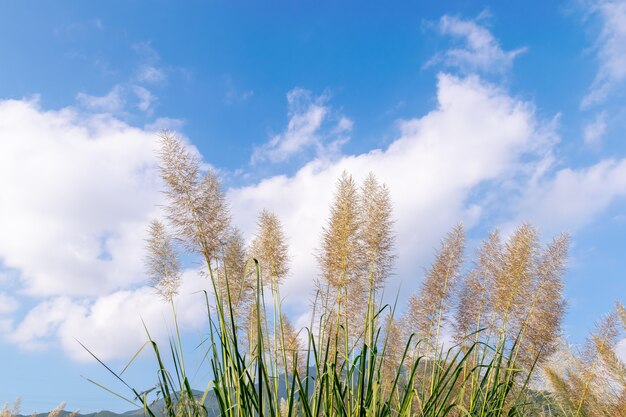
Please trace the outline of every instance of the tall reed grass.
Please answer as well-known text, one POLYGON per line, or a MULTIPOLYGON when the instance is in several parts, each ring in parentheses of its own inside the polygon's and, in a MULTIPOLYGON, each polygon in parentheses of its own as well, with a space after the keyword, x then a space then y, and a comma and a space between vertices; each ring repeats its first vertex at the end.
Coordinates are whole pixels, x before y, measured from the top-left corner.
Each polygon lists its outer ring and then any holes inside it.
MULTIPOLYGON (((533 390, 537 367, 546 364, 559 347, 560 325, 565 306, 562 294, 568 239, 564 234, 541 246, 538 231, 528 224, 521 225, 505 242, 496 230, 481 245, 472 263, 465 258, 465 238, 462 225, 456 226, 442 242, 431 267, 402 315, 397 314, 395 305, 381 305, 380 293, 393 268, 395 249, 391 203, 388 190, 371 173, 360 187, 348 173, 341 175, 317 256, 320 272, 310 326, 296 330, 281 309, 280 284, 289 273, 288 249, 280 221, 274 214, 264 210, 258 217, 258 233, 247 249, 239 231, 231 225, 226 201, 215 172, 202 172, 200 161, 177 136, 162 134, 161 171, 168 199, 166 223, 154 222, 150 228, 147 268, 154 287, 171 306, 177 324, 174 301, 180 279, 179 250, 195 253, 203 262, 209 288, 204 299, 209 330, 203 346, 213 374, 200 396, 191 387, 178 325, 165 353, 145 330, 158 365, 158 406, 147 394, 130 387, 118 373, 113 372, 143 407, 147 416, 192 417, 216 414, 232 417, 255 416, 287 417, 352 416, 511 416, 571 414, 585 416, 591 393, 579 400, 580 383, 553 370, 547 373, 568 399, 565 403, 556 401, 559 397, 533 390)), ((615 369, 615 383, 623 383, 623 365, 596 343, 595 348, 603 363, 599 367, 615 369)), ((594 383, 589 377, 583 385, 589 394, 594 383)), ((622 396, 611 410, 615 413, 626 397, 622 396)))

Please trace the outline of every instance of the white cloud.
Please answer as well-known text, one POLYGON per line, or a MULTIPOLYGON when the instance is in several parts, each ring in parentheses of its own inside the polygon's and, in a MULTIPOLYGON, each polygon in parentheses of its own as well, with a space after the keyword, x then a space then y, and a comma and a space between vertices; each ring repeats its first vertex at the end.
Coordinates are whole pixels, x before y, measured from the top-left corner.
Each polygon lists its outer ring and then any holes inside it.
POLYGON ((626 80, 626 0, 598 0, 590 3, 590 12, 596 15, 600 19, 601 29, 596 41, 597 59, 599 68, 589 93, 582 99, 581 106, 585 108, 603 101, 626 80))
POLYGON ((287 94, 289 122, 287 128, 284 132, 274 136, 264 145, 255 149, 252 159, 252 164, 267 160, 274 163, 283 162, 292 157, 314 148, 318 156, 335 154, 339 150, 340 146, 348 140, 348 135, 352 128, 352 122, 344 116, 339 117, 339 120, 335 120, 332 109, 326 104, 329 98, 325 95, 314 97, 310 91, 300 88, 295 88, 287 94))
POLYGON ((133 86, 133 91, 139 101, 137 105, 138 109, 148 114, 152 114, 152 105, 156 98, 149 90, 143 87, 139 86, 133 86))
MULTIPOLYGON (((74 339, 79 340, 103 358, 129 358, 146 339, 141 322, 142 317, 156 338, 165 338, 168 333, 163 321, 169 316, 169 307, 156 296, 152 288, 141 286, 145 281, 144 265, 146 228, 150 220, 159 215, 162 198, 156 153, 158 143, 156 133, 134 128, 107 114, 85 115, 71 108, 54 111, 41 110, 37 101, 0 100, 0 226, 0 270, 9 271, 12 293, 0 293, 0 333, 5 339, 27 350, 42 350, 58 345, 73 359, 84 360, 88 355, 74 339), (17 314, 17 307, 35 302, 35 306, 20 318, 17 314)), ((188 270, 181 290, 179 316, 182 325, 193 328, 206 323, 197 317, 203 317, 205 312, 201 294, 192 294, 208 286, 205 280, 188 270)))
MULTIPOLYGON (((145 286, 132 290, 117 291, 97 298, 93 301, 59 297, 49 299, 38 304, 12 329, 5 329, 8 334, 7 339, 25 350, 41 350, 57 344, 73 359, 82 361, 91 360, 91 355, 77 342, 81 343, 102 360, 131 357, 147 340, 144 323, 153 339, 163 345, 173 330, 171 306, 160 298, 152 287, 145 286)), ((189 270, 184 273, 179 295, 175 298, 178 322, 182 332, 207 326, 207 321, 198 318, 207 317, 202 290, 208 290, 209 285, 205 279, 200 277, 196 271, 189 270)))
POLYGON ((81 92, 77 94, 76 99, 79 103, 81 105, 87 109, 98 112, 117 114, 123 111, 126 103, 123 94, 123 88, 117 84, 110 92, 103 96, 94 96, 81 92))
POLYGON ((239 92, 233 88, 229 88, 226 92, 224 97, 224 101, 226 105, 231 105, 235 103, 243 103, 250 99, 254 94, 254 90, 248 90, 241 92, 239 92))
POLYGON ((519 213, 516 222, 531 220, 540 226, 546 233, 555 233, 565 230, 572 232, 588 223, 617 199, 626 197, 626 159, 617 160, 608 158, 588 167, 576 169, 564 168, 540 178, 536 183, 529 183, 519 202, 515 206, 519 213))
POLYGON ((437 55, 426 64, 428 66, 440 62, 449 67, 455 67, 465 72, 500 73, 504 73, 512 67, 513 61, 518 55, 526 51, 526 48, 521 48, 511 51, 504 51, 498 41, 488 29, 471 20, 463 20, 457 17, 446 15, 440 19, 439 30, 441 34, 451 36, 464 42, 462 47, 450 49, 443 53, 437 55))
POLYGON ((592 148, 599 148, 602 142, 603 137, 606 133, 607 126, 606 121, 606 113, 599 113, 594 120, 588 123, 584 127, 583 136, 585 145, 592 148))
POLYGON ((14 312, 19 306, 19 303, 17 299, 4 293, 0 292, 0 315, 14 312))
POLYGON ((144 238, 147 221, 155 215, 161 198, 156 156, 157 138, 155 134, 131 127, 108 115, 84 116, 69 108, 56 111, 43 111, 36 102, 7 100, 0 102, 0 188, 2 192, 0 206, 0 260, 4 266, 18 271, 25 292, 34 296, 101 294, 139 282, 143 279, 144 238))
POLYGON ((132 83, 143 84, 160 85, 166 82, 171 71, 171 69, 163 67, 161 64, 161 58, 156 50, 152 46, 150 42, 137 42, 132 45, 132 48, 140 61, 140 64, 137 68, 134 75, 130 81, 132 83))
POLYGON ((8 337, 9 340, 25 350, 43 350, 49 347, 50 344, 47 339, 54 335, 58 327, 69 317, 79 315, 83 308, 81 305, 73 303, 69 297, 59 297, 42 302, 32 309, 29 312, 19 325, 8 337))
POLYGON ((233 77, 229 75, 222 76, 222 78, 226 91, 223 98, 224 103, 228 105, 232 105, 238 103, 243 103, 250 99, 254 95, 254 91, 251 89, 249 89, 242 91, 237 87, 233 77))
POLYGON ((74 39, 85 36, 86 33, 91 32, 95 30, 100 31, 105 31, 105 26, 103 22, 100 18, 96 18, 96 19, 74 22, 53 29, 53 33, 57 36, 65 36, 69 38, 74 39))
MULTIPOLYGON (((91 360, 91 355, 77 342, 81 343, 102 360, 117 358, 129 358, 148 340, 144 327, 150 332, 150 336, 162 345, 173 332, 172 315, 171 306, 157 295, 153 288, 145 286, 132 290, 118 291, 97 298, 93 301, 71 299, 67 297, 55 297, 42 302, 33 308, 16 327, 8 332, 7 339, 26 350, 42 350, 54 345, 60 345, 69 356, 76 360, 91 360)), ((179 297, 175 297, 177 318, 182 332, 200 328, 206 326, 206 308, 204 304, 204 296, 200 291, 208 288, 206 280, 198 276, 197 271, 185 271, 179 297)))
POLYGON ((545 148, 554 142, 553 126, 540 123, 535 117, 532 105, 509 96, 506 92, 475 77, 459 78, 441 73, 438 80, 437 108, 423 117, 404 121, 399 124, 399 137, 386 149, 373 150, 364 154, 343 157, 332 162, 319 158, 302 167, 293 177, 276 176, 249 187, 230 190, 229 194, 235 222, 247 233, 252 233, 257 212, 264 208, 274 211, 283 221, 291 248, 292 272, 283 289, 287 302, 296 307, 309 305, 302 300, 310 296, 317 270, 313 254, 319 244, 321 230, 325 223, 336 180, 344 169, 361 181, 370 170, 389 186, 395 209, 396 229, 398 236, 398 268, 394 283, 404 280, 404 294, 411 292, 422 277, 421 268, 427 265, 433 249, 452 225, 461 220, 472 226, 481 216, 481 206, 469 201, 472 191, 482 185, 502 181, 524 174, 527 160, 543 160, 545 148))
POLYGON ((167 78, 166 74, 164 70, 151 65, 143 65, 139 70, 137 76, 137 81, 140 82, 149 83, 153 84, 162 82, 167 78))
POLYGON ((79 105, 86 110, 96 113, 105 113, 110 115, 123 116, 128 109, 127 104, 131 103, 137 109, 146 114, 151 115, 153 111, 153 103, 158 99, 151 91, 144 87, 139 85, 116 85, 110 92, 103 96, 93 96, 82 92, 77 94, 76 99, 79 105))

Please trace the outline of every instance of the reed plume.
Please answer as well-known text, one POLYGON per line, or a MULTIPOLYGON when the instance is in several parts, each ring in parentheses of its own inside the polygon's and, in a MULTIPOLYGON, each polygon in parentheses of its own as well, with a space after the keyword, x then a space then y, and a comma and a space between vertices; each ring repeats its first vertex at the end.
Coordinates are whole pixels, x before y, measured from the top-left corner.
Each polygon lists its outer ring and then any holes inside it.
POLYGON ((476 332, 479 330, 485 313, 484 308, 487 289, 484 280, 476 270, 471 270, 464 281, 459 291, 459 296, 458 307, 456 311, 453 326, 453 334, 455 342, 470 342, 479 336, 476 332))
POLYGON ((288 375, 292 375, 296 369, 303 375, 305 372, 305 364, 300 354, 303 349, 302 343, 298 337, 298 333, 291 323, 287 316, 283 314, 281 319, 282 327, 282 333, 279 339, 280 354, 286 358, 285 371, 288 375))
POLYGON ((331 289, 342 290, 351 282, 359 279, 360 266, 359 259, 359 220, 358 193, 356 185, 352 177, 344 171, 338 182, 334 202, 331 208, 331 212, 328 224, 323 230, 322 247, 317 257, 322 271, 322 279, 331 289))
MULTIPOLYGON (((0 410, 0 417, 17 417, 20 412, 21 402, 21 398, 18 397, 11 408, 7 402, 0 410)), ((64 411, 66 404, 63 402, 60 404, 47 414, 47 417, 59 417, 64 411)), ((76 417, 79 412, 75 411, 70 413, 65 413, 69 417, 76 417)), ((37 413, 36 412, 32 414, 32 417, 36 417, 37 413)))
POLYGON ((520 354, 518 359, 521 364, 529 368, 535 360, 540 363, 557 349, 556 342, 560 334, 561 323, 565 310, 565 301, 563 295, 563 282, 562 277, 565 271, 569 244, 569 236, 564 233, 554 238, 546 248, 541 250, 535 270, 535 280, 529 305, 521 330, 522 344, 519 350, 520 354))
POLYGON ((623 308, 620 303, 616 303, 616 311, 606 316, 597 324, 595 330, 588 339, 582 351, 573 352, 568 349, 558 350, 553 356, 543 367, 547 379, 556 395, 563 410, 567 416, 575 416, 598 417, 602 416, 621 417, 626 416, 626 365, 618 356, 616 352, 617 343, 626 327, 620 315, 623 308))
POLYGON ((359 206, 361 228, 360 233, 362 256, 361 264, 365 268, 364 275, 367 279, 369 285, 374 291, 381 288, 390 275, 396 258, 394 251, 395 237, 393 230, 392 207, 389 191, 385 185, 379 183, 374 174, 370 172, 364 181, 360 191, 359 206))
POLYGON ((502 274, 503 260, 503 246, 498 230, 493 230, 481 244, 477 252, 476 258, 473 269, 467 274, 460 291, 458 306, 455 316, 454 331, 454 337, 459 343, 471 335, 476 341, 481 335, 474 333, 485 327, 491 322, 491 311, 487 308, 491 302, 493 282, 502 274))
POLYGON ((402 342, 403 336, 401 327, 402 323, 398 320, 393 318, 393 314, 389 314, 384 321, 383 329, 385 338, 385 343, 383 347, 383 353, 381 371, 381 379, 384 386, 383 390, 385 394, 389 393, 393 385, 395 378, 405 364, 403 355, 405 346, 402 342))
POLYGON ((528 302, 532 297, 535 280, 535 267, 539 249, 538 236, 538 231, 529 224, 522 224, 505 244, 503 254, 503 264, 498 273, 494 276, 491 301, 492 301, 491 310, 494 316, 495 324, 503 338, 509 335, 514 338, 519 332, 528 302))
POLYGON ((160 296, 166 301, 171 302, 174 295, 176 295, 180 284, 181 275, 179 261, 173 246, 171 239, 167 233, 165 227, 160 221, 154 220, 149 227, 149 237, 147 241, 147 256, 146 263, 148 276, 152 285, 160 296))
POLYGON ((435 255, 435 260, 433 264, 428 270, 420 288, 419 294, 411 297, 409 301, 406 319, 408 329, 418 335, 421 339, 437 348, 440 328, 443 324, 449 320, 448 314, 453 304, 453 297, 457 289, 461 272, 465 239, 463 226, 459 224, 450 231, 442 242, 440 248, 435 255), (436 340, 432 340, 434 336, 436 340))
POLYGON ((230 226, 230 214, 220 182, 215 172, 210 169, 201 175, 201 164, 199 158, 187 149, 181 139, 165 131, 161 136, 161 148, 159 154, 161 161, 160 171, 166 187, 164 192, 170 202, 165 207, 168 221, 174 229, 175 235, 185 246, 189 250, 203 255, 210 270, 218 257, 219 249, 224 245, 230 226))
POLYGON ((235 321, 239 318, 246 305, 251 301, 256 280, 252 275, 246 271, 246 265, 249 259, 243 238, 238 228, 232 227, 229 233, 223 248, 222 264, 217 273, 218 290, 225 305, 229 297, 235 321))
POLYGON ((269 279, 272 286, 276 288, 283 282, 289 271, 289 260, 288 247, 281 223, 276 215, 264 209, 260 214, 257 223, 257 234, 251 245, 251 255, 259 261, 262 276, 269 279))
POLYGON ((65 403, 61 403, 51 411, 48 415, 48 417, 59 417, 64 410, 66 405, 65 403))
MULTIPOLYGON (((336 336, 341 325, 353 337, 360 332, 357 326, 346 326, 347 317, 363 317, 365 310, 364 302, 355 302, 364 298, 364 288, 361 281, 362 277, 362 269, 360 253, 359 203, 358 190, 353 178, 344 171, 338 182, 329 220, 322 233, 322 245, 317 257, 321 272, 321 279, 318 283, 321 293, 323 322, 322 326, 327 338, 336 336)), ((348 340, 340 344, 345 356, 348 351, 348 340)), ((339 344, 335 341, 335 347, 339 344)))
POLYGON ((21 402, 21 398, 19 396, 14 402, 12 407, 9 406, 9 403, 5 403, 4 407, 0 410, 0 417, 13 417, 18 415, 20 411, 21 402))
POLYGON ((262 308, 258 309, 254 303, 251 303, 247 306, 246 315, 242 323, 242 328, 246 331, 248 346, 248 350, 251 358, 257 357, 266 354, 270 345, 269 333, 267 330, 267 322, 265 312, 262 308), (261 339, 259 339, 259 325, 261 328, 261 339))

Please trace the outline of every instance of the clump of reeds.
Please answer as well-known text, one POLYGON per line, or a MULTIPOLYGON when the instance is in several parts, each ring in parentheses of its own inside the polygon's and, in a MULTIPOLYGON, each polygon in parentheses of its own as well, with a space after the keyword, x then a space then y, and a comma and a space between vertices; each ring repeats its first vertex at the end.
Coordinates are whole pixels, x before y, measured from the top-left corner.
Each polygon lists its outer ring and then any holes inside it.
POLYGON ((396 306, 380 305, 380 292, 391 273, 395 257, 392 206, 387 188, 371 173, 360 186, 347 172, 340 177, 317 255, 320 272, 310 328, 295 329, 281 308, 280 284, 289 274, 288 245, 280 221, 274 214, 264 210, 258 215, 257 233, 248 248, 238 230, 231 225, 229 210, 217 175, 203 170, 199 160, 177 136, 162 134, 161 169, 168 199, 166 223, 153 223, 150 230, 148 268, 154 287, 173 306, 179 278, 177 255, 182 249, 201 258, 209 288, 205 298, 210 329, 204 345, 213 374, 200 398, 194 395, 187 377, 178 329, 169 349, 174 370, 167 370, 157 343, 149 340, 158 362, 159 392, 165 403, 164 410, 156 410, 145 394, 129 387, 151 417, 163 412, 169 417, 205 415, 211 411, 205 405, 208 398, 215 400, 220 415, 229 416, 453 416, 529 416, 531 374, 556 350, 563 310, 562 280, 569 240, 565 234, 542 246, 537 229, 524 223, 505 240, 494 230, 480 246, 472 263, 466 261, 463 225, 455 226, 443 241, 420 286, 403 315, 396 315, 396 306))
POLYGON ((626 313, 622 304, 617 301, 615 311, 607 315, 596 325, 595 331, 591 334, 582 350, 563 346, 561 350, 544 368, 545 374, 557 398, 556 402, 562 412, 567 416, 603 417, 607 416, 616 417, 626 416, 626 365, 618 356, 616 350, 617 343, 626 333, 626 313))
MULTIPOLYGON (((0 417, 16 417, 20 414, 21 399, 17 398, 11 407, 7 402, 0 410, 0 417)), ((61 403, 51 411, 47 415, 47 417, 58 417, 64 412, 65 408, 65 403, 61 403)), ((80 411, 73 411, 75 412, 67 413, 67 417, 76 417, 80 411)), ((32 414, 32 417, 36 417, 37 413, 36 412, 32 414)))

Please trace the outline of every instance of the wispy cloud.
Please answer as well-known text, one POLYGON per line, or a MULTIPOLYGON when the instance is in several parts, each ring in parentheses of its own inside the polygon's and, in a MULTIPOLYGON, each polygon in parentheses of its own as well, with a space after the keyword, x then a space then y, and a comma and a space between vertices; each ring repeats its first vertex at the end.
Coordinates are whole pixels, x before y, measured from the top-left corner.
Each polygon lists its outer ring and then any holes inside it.
POLYGON ((80 105, 90 110, 107 113, 116 114, 123 112, 126 102, 123 96, 124 92, 121 86, 117 85, 109 92, 103 96, 96 96, 81 92, 77 94, 76 99, 80 105))
POLYGON ((551 173, 547 173, 533 183, 527 183, 520 199, 511 201, 517 212, 517 216, 512 220, 511 224, 517 224, 522 221, 530 220, 542 226, 542 229, 548 233, 556 233, 566 230, 573 232, 586 225, 594 219, 615 201, 626 198, 626 158, 624 159, 608 159, 602 160, 590 166, 575 168, 566 167, 551 173))
POLYGON ((601 112, 591 121, 584 126, 583 135, 585 145, 591 148, 596 149, 600 147, 607 128, 606 118, 606 114, 603 112, 601 112))
POLYGON ((140 111, 148 116, 152 116, 157 98, 153 90, 166 81, 168 76, 166 70, 160 66, 160 57, 150 44, 145 42, 134 44, 132 47, 141 62, 135 72, 129 76, 127 80, 116 85, 106 94, 102 96, 93 95, 83 92, 77 94, 76 99, 80 106, 91 111, 121 116, 127 113, 132 113, 133 109, 140 111))
POLYGON ((589 4, 589 12, 600 20, 601 29, 595 42, 596 57, 599 67, 589 92, 582 100, 581 107, 586 108, 604 101, 617 88, 623 85, 626 78, 626 0, 597 0, 589 4))
POLYGON ((132 83, 147 84, 160 84, 166 82, 168 78, 168 69, 163 64, 159 54, 150 42, 137 42, 132 45, 132 48, 140 62, 131 81, 132 83))
POLYGON ((234 80, 232 76, 226 74, 222 79, 225 86, 226 91, 223 100, 225 104, 230 105, 240 103, 244 103, 254 96, 254 91, 251 89, 244 89, 242 90, 237 87, 234 80))
POLYGON ((147 89, 143 87, 139 86, 133 86, 133 91, 136 96, 138 100, 137 106, 139 110, 148 114, 152 114, 152 105, 157 98, 147 89))
POLYGON ((283 162, 292 157, 314 148, 317 156, 336 154, 344 143, 349 140, 349 134, 353 125, 352 121, 344 116, 335 114, 328 104, 329 95, 314 96, 311 91, 301 88, 294 88, 287 95, 289 121, 285 131, 272 137, 267 143, 255 149, 252 158, 252 163, 264 161, 269 161, 274 163, 283 162))
POLYGON ((149 65, 142 65, 139 69, 136 77, 138 82, 149 83, 159 83, 166 80, 167 76, 164 69, 149 65))
POLYGON ((80 107, 93 112, 121 116, 136 109, 151 117, 154 109, 153 106, 157 98, 150 90, 142 86, 133 84, 127 85, 117 84, 108 93, 102 96, 96 96, 81 92, 76 95, 76 99, 80 107))
POLYGON ((99 31, 101 32, 105 30, 105 26, 103 21, 99 17, 94 19, 74 22, 55 28, 52 32, 57 36, 66 36, 72 38, 83 35, 87 32, 92 31, 99 31))
POLYGON ((437 55, 427 62, 426 67, 439 63, 447 67, 456 68, 463 72, 468 73, 476 72, 490 74, 501 74, 507 72, 512 67, 513 61, 517 56, 526 51, 526 48, 519 48, 512 51, 504 51, 498 41, 486 27, 482 26, 475 20, 464 20, 454 16, 445 15, 440 19, 438 27, 441 34, 453 37, 462 42, 460 47, 452 48, 437 55))

